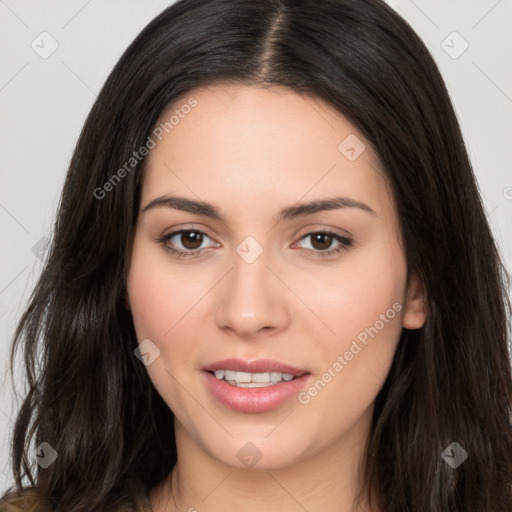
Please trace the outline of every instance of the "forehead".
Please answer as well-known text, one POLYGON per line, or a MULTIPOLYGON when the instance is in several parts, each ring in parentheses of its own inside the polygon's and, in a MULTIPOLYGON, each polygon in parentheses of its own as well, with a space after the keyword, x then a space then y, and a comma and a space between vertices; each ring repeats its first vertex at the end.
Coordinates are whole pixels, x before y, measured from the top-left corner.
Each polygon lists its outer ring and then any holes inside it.
POLYGON ((157 124, 161 128, 161 137, 146 159, 142 198, 146 200, 165 193, 183 192, 216 202, 211 198, 229 199, 234 206, 237 198, 254 205, 281 199, 291 202, 339 192, 357 199, 371 200, 377 209, 385 209, 390 199, 378 158, 354 125, 332 107, 319 99, 303 95, 282 87, 259 87, 240 85, 215 85, 194 90, 182 96, 163 112, 157 124))

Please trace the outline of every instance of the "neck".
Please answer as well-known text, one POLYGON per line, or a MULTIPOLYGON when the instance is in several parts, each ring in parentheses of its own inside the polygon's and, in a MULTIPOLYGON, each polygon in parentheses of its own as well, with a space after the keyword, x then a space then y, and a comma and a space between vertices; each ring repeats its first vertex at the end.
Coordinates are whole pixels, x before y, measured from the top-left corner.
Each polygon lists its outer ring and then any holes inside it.
POLYGON ((358 423, 341 438, 334 441, 325 450, 310 457, 298 460, 292 465, 279 468, 243 469, 227 465, 207 453, 188 433, 181 423, 175 419, 176 442, 178 449, 178 462, 167 479, 149 494, 153 512, 212 512, 221 510, 225 512, 253 511, 278 512, 285 510, 321 510, 325 512, 365 512, 370 509, 365 502, 355 509, 354 503, 361 481, 359 469, 365 444, 369 433, 373 409, 371 406, 358 423))

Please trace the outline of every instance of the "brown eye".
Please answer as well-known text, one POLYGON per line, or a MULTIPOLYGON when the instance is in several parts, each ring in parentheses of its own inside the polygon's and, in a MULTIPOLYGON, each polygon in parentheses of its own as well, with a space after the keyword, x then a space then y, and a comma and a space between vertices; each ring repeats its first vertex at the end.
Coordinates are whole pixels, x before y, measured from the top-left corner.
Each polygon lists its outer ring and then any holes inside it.
POLYGON ((302 236, 300 240, 302 242, 307 242, 308 247, 303 247, 303 249, 313 256, 332 256, 348 248, 352 245, 352 240, 346 237, 344 237, 333 232, 325 231, 318 231, 314 232, 310 232, 302 236))
POLYGON ((333 236, 325 233, 316 233, 308 236, 311 236, 312 245, 315 249, 320 250, 325 250, 330 247, 333 240, 333 236))
POLYGON ((203 241, 203 233, 196 231, 181 231, 180 241, 184 248, 191 250, 198 249, 201 245, 203 241))
POLYGON ((203 246, 203 243, 211 239, 207 234, 200 230, 190 229, 182 229, 165 235, 157 240, 164 248, 167 251, 173 255, 181 257, 188 257, 192 258, 200 255, 204 252, 209 250, 212 246, 203 246))

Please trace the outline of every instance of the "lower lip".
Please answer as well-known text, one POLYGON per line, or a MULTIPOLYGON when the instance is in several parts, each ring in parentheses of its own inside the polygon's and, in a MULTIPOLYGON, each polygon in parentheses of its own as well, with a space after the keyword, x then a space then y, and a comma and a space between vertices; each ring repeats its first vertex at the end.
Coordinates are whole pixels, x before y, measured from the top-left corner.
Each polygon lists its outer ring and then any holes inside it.
POLYGON ((208 371, 204 371, 207 387, 212 394, 220 403, 229 408, 240 412, 255 413, 259 413, 268 411, 278 407, 300 392, 312 374, 305 374, 290 381, 284 381, 265 387, 252 388, 238 387, 230 384, 223 380, 218 379, 208 371))

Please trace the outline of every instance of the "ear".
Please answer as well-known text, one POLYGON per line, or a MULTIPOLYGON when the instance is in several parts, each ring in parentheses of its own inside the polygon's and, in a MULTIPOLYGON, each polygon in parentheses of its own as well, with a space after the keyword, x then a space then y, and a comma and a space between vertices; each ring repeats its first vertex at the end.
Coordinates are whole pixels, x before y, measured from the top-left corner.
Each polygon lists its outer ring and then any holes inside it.
POLYGON ((416 273, 411 273, 408 280, 405 310, 403 318, 403 327, 410 329, 420 329, 424 325, 427 315, 427 299, 423 282, 419 278, 416 273))

